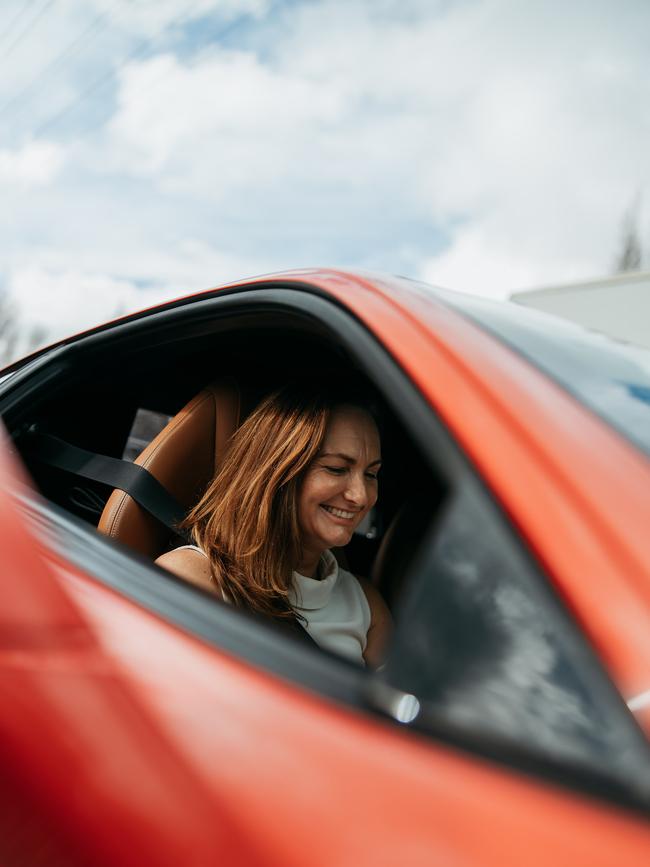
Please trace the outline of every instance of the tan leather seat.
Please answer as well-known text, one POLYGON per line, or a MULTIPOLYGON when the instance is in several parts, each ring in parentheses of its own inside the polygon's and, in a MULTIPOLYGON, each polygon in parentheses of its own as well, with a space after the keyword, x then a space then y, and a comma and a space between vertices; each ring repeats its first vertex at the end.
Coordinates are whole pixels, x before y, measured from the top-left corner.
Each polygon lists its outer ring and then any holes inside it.
MULTIPOLYGON (((234 380, 223 379, 206 387, 189 402, 148 445, 136 459, 135 463, 145 467, 186 510, 194 505, 223 460, 228 441, 242 420, 242 397, 240 387, 234 380)), ((110 495, 97 526, 100 531, 148 557, 154 559, 167 550, 171 539, 170 531, 140 506, 126 493, 117 489, 110 495)))

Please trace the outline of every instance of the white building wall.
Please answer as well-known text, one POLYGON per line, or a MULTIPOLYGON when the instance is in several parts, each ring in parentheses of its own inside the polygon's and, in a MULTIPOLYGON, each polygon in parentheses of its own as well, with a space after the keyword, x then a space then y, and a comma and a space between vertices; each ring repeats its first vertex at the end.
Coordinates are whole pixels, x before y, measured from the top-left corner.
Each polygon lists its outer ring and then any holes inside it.
POLYGON ((650 348, 650 271, 623 274, 586 283, 566 285, 515 293, 510 298, 515 302, 557 315, 621 340, 650 348))

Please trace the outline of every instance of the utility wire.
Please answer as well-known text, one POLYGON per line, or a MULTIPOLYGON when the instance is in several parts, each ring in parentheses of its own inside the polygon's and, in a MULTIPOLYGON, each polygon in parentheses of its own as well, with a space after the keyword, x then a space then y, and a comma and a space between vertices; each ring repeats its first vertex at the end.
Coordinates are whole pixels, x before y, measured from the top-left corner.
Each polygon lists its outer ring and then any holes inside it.
MULTIPOLYGON (((98 78, 60 110, 40 124, 33 132, 33 138, 40 137, 44 132, 57 124, 64 118, 71 113, 93 93, 111 81, 128 64, 144 55, 150 49, 151 39, 144 40, 121 61, 117 66, 98 78)), ((183 23, 191 19, 195 11, 202 5, 200 1, 192 4, 189 11, 182 15, 178 16, 166 25, 163 30, 174 24, 183 23)))
POLYGON ((44 4, 41 8, 22 31, 18 35, 2 55, 2 60, 5 61, 10 56, 48 9, 53 4, 54 0, 45 0, 44 4))
POLYGON ((12 32, 18 24, 25 13, 36 0, 25 0, 25 2, 21 3, 17 13, 14 15, 9 24, 0 35, 0 43, 4 42, 11 36, 12 32))
MULTIPOLYGON (((21 89, 2 105, 0 107, 0 117, 16 103, 20 101, 28 94, 50 74, 54 71, 81 46, 85 46, 92 40, 88 38, 94 33, 94 39, 112 17, 110 12, 105 12, 95 17, 94 21, 63 50, 21 89)), ((27 104, 23 102, 23 108, 27 104)))
POLYGON ((112 80, 127 64, 143 55, 149 47, 149 42, 145 41, 139 45, 137 49, 128 54, 124 60, 115 68, 110 70, 90 84, 90 86, 83 91, 60 110, 42 123, 34 130, 33 135, 34 138, 40 137, 46 130, 55 125, 72 112, 91 95, 97 90, 112 80))

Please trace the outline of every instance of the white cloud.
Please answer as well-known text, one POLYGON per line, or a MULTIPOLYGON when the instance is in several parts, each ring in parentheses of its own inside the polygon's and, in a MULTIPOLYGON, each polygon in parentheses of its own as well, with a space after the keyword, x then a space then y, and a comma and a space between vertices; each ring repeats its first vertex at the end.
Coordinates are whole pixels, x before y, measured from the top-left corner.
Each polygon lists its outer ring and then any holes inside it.
POLYGON ((201 241, 187 239, 166 250, 150 249, 128 252, 119 261, 126 276, 115 276, 115 262, 109 257, 79 256, 73 264, 66 250, 48 250, 37 264, 17 263, 8 278, 6 290, 26 331, 36 328, 42 331, 49 342, 115 318, 188 293, 230 281, 246 275, 245 263, 211 248, 201 241))
MULTIPOLYGON (((169 54, 131 65, 122 73, 118 109, 110 125, 110 165, 135 176, 149 177, 159 190, 241 207, 242 200, 267 219, 269 199, 273 198, 278 219, 302 208, 316 231, 327 231, 334 220, 346 238, 352 231, 366 233, 382 214, 405 212, 448 238, 449 248, 435 254, 420 245, 417 274, 486 294, 503 294, 525 285, 593 276, 611 267, 621 214, 635 192, 650 183, 650 159, 637 132, 646 110, 648 63, 643 42, 633 30, 649 18, 640 7, 603 28, 607 4, 594 2, 591 14, 549 3, 518 4, 511 0, 453 4, 412 4, 410 17, 398 3, 324 2, 299 5, 279 37, 261 56, 248 51, 210 49, 184 62, 169 54), (563 29, 558 33, 557 15, 562 13, 563 29)), ((395 250, 414 247, 412 238, 392 236, 395 250)), ((359 250, 358 261, 370 266, 367 249, 359 250)), ((377 237, 377 246, 384 254, 386 239, 377 237)))
POLYGON ((9 281, 8 294, 17 301, 19 313, 30 328, 37 327, 45 329, 52 340, 100 323, 119 314, 124 306, 129 307, 131 300, 137 293, 136 286, 126 280, 119 280, 103 274, 84 273, 72 267, 66 270, 52 271, 37 265, 32 265, 18 270, 12 274, 9 281), (29 305, 23 304, 29 297, 29 305))
POLYGON ((604 274, 612 265, 622 212, 637 190, 649 188, 650 159, 641 130, 650 126, 647 52, 641 32, 650 21, 650 10, 637 3, 616 17, 604 2, 566 8, 555 3, 495 2, 450 5, 446 15, 435 15, 391 28, 383 24, 363 29, 358 48, 340 31, 335 39, 336 19, 325 20, 324 3, 305 11, 302 30, 304 46, 299 61, 313 76, 324 76, 335 44, 336 76, 355 81, 360 96, 364 94, 386 112, 381 141, 393 144, 393 168, 405 178, 404 195, 411 197, 411 207, 426 209, 435 225, 449 237, 449 247, 438 254, 421 256, 420 274, 428 279, 485 294, 503 295, 518 287, 604 274), (327 38, 314 50, 306 35, 313 26, 308 16, 317 15, 327 38), (385 110, 393 101, 394 117, 385 110))
POLYGON ((0 150, 0 190, 4 187, 26 187, 39 186, 51 183, 61 170, 64 163, 64 152, 62 148, 54 143, 44 141, 28 142, 22 148, 0 150))
MULTIPOLYGON (((531 286, 542 282, 547 272, 528 257, 521 255, 514 245, 507 246, 505 239, 497 237, 493 242, 481 226, 472 225, 468 228, 457 230, 450 248, 439 256, 428 259, 422 265, 422 279, 434 285, 477 294, 487 294, 493 297, 507 298, 514 286, 531 286)), ((562 267, 561 279, 567 279, 565 262, 562 267)))
POLYGON ((197 196, 221 196, 227 191, 244 189, 257 183, 283 178, 310 162, 305 145, 317 130, 325 135, 339 123, 342 108, 339 94, 326 83, 315 82, 303 77, 277 72, 264 65, 253 54, 237 51, 222 51, 190 64, 184 64, 168 54, 127 67, 122 75, 119 108, 110 125, 112 154, 122 169, 133 173, 159 177, 166 187, 188 191, 197 196))
POLYGON ((69 314, 64 313, 69 285, 90 286, 105 279, 106 296, 141 298, 141 285, 187 290, 233 277, 290 266, 331 265, 393 271, 497 297, 519 288, 602 275, 610 269, 619 241, 621 217, 637 192, 641 194, 641 237, 650 239, 650 212, 642 199, 649 194, 650 66, 646 42, 650 11, 647 2, 568 4, 555 0, 372 0, 318 0, 272 4, 266 0, 164 0, 114 5, 104 0, 67 0, 52 9, 6 63, 0 98, 10 97, 102 12, 109 13, 104 26, 48 81, 4 112, 5 138, 0 138, 0 184, 6 207, 0 210, 0 249, 4 287, 19 285, 23 308, 40 306, 39 277, 59 293, 59 308, 73 327, 84 304, 103 318, 112 311, 93 306, 102 289, 70 290, 69 314), (46 130, 56 144, 33 137, 34 128, 72 100, 80 100, 66 120, 46 130), (107 82, 84 100, 85 88, 104 75, 107 82))

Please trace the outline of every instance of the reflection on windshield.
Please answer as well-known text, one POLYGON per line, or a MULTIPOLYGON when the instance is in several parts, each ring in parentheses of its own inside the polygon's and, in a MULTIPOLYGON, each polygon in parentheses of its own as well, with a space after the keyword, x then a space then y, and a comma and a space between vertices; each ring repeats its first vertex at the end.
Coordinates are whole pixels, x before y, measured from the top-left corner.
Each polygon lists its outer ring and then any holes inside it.
POLYGON ((622 383, 622 385, 628 389, 632 397, 650 404, 650 388, 628 383, 622 383))
POLYGON ((429 298, 437 298, 471 319, 529 360, 643 451, 650 456, 650 351, 617 341, 552 315, 506 302, 498 302, 412 283, 429 298))

